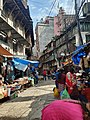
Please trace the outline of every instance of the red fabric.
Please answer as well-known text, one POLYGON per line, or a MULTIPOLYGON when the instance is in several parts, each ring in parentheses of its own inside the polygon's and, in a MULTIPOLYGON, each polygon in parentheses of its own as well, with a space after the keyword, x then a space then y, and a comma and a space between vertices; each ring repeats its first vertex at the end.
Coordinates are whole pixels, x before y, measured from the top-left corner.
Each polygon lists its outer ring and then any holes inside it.
POLYGON ((90 88, 84 88, 86 89, 82 90, 82 95, 83 93, 88 100, 90 103, 90 88))
POLYGON ((68 93, 71 94, 73 90, 73 87, 74 85, 72 80, 73 76, 70 72, 70 80, 66 74, 66 84, 68 88, 68 93))
POLYGON ((40 120, 83 120, 83 111, 81 105, 71 102, 67 102, 63 100, 57 100, 53 102, 45 107, 42 111, 42 119, 40 120))
POLYGON ((43 75, 46 75, 46 70, 44 70, 43 73, 43 75))

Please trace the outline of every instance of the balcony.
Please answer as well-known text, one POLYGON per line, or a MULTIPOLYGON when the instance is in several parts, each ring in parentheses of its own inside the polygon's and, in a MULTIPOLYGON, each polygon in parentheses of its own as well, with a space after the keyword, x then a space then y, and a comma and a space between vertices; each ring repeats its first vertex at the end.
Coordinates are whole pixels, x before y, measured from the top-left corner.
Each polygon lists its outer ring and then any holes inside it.
POLYGON ((1 11, 1 16, 0 16, 0 26, 1 26, 0 30, 3 31, 4 33, 8 35, 8 32, 11 31, 11 33, 13 37, 13 39, 17 39, 18 41, 21 41, 24 42, 25 44, 27 44, 27 42, 25 38, 25 32, 24 29, 21 26, 20 27, 15 23, 15 21, 13 21, 13 18, 10 16, 10 18, 8 18, 7 14, 5 13, 5 11, 1 11), (12 19, 11 18, 12 18, 12 19))
POLYGON ((10 28, 11 27, 17 31, 21 36, 25 38, 25 32, 23 31, 23 27, 22 27, 16 23, 13 17, 12 16, 8 16, 7 13, 3 10, 2 12, 1 10, 1 15, 2 19, 6 21, 8 24, 9 26, 10 24, 10 28), (24 32, 24 33, 23 34, 23 32, 24 32))
POLYGON ((26 10, 24 6, 25 5, 23 5, 21 0, 4 0, 3 6, 3 10, 1 11, 0 22, 1 23, 2 21, 3 25, 4 26, 6 27, 1 29, 3 30, 3 32, 4 30, 7 35, 8 31, 11 31, 12 33, 12 37, 13 35, 14 39, 18 39, 20 41, 27 42, 26 39, 26 37, 27 39, 30 35, 31 37, 32 44, 34 44, 33 31, 33 25, 31 17, 29 15, 29 10, 28 6, 26 10), (18 20, 18 24, 17 22, 18 20))

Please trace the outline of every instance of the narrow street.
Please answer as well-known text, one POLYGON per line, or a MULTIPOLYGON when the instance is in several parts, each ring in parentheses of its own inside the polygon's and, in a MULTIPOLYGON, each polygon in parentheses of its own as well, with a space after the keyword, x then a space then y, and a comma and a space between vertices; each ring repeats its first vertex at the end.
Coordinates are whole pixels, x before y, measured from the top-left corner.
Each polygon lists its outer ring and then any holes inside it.
POLYGON ((37 87, 31 87, 25 90, 18 95, 18 97, 12 100, 10 100, 0 105, 0 120, 40 120, 41 114, 41 112, 42 108, 54 100, 55 100, 55 99, 53 95, 53 88, 55 85, 54 86, 54 82, 53 80, 49 80, 45 81, 41 80, 43 81, 39 81, 39 83, 37 87))
POLYGON ((83 120, 85 117, 85 120, 90 117, 90 81, 90 0, 29 0, 0 0, 0 120, 42 120, 60 120, 83 120), (63 99, 72 99, 67 101, 63 99), (53 78, 55 80, 49 80, 53 78), (72 101, 76 99, 78 101, 72 101), (43 107, 45 109, 42 111, 43 107), (49 105, 47 104, 52 103, 49 105))

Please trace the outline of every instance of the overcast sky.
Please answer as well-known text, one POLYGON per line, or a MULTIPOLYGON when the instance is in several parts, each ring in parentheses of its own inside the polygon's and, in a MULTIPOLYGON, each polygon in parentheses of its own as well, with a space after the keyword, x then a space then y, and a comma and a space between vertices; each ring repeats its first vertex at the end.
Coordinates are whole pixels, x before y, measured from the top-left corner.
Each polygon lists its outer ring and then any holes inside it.
POLYGON ((51 12, 50 16, 54 16, 58 14, 58 7, 63 7, 67 13, 75 12, 74 11, 74 2, 73 1, 75 0, 56 0, 56 1, 55 4, 54 3, 54 2, 55 0, 29 0, 28 1, 30 12, 30 14, 34 24, 34 29, 35 27, 37 22, 40 21, 41 18, 44 18, 49 15, 49 14, 51 10, 51 12), (52 10, 51 9, 53 5, 53 3, 55 5, 54 6, 52 10))

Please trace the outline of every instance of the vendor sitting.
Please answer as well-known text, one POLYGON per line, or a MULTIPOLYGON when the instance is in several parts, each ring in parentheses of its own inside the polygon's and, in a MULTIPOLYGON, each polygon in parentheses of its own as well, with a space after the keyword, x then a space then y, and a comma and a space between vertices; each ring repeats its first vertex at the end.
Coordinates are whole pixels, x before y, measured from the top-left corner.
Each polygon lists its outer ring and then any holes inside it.
POLYGON ((7 88, 5 84, 4 84, 2 80, 2 76, 0 76, 0 99, 5 98, 3 97, 7 97, 8 93, 7 92, 7 88))

